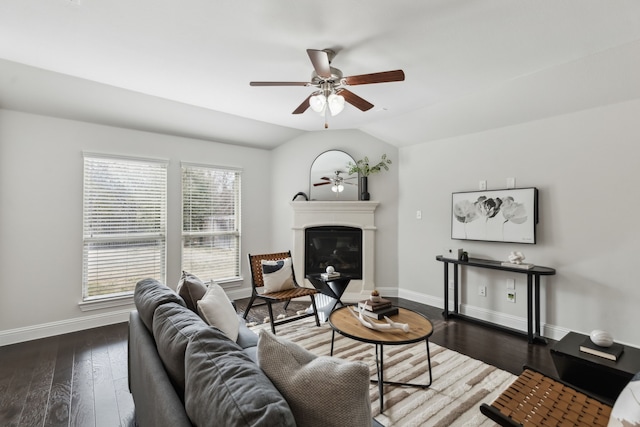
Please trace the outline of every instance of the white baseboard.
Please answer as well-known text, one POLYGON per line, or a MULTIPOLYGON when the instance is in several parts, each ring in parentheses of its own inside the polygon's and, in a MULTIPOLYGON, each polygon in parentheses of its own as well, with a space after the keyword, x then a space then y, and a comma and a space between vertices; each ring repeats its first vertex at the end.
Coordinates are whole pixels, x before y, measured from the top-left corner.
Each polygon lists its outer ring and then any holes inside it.
POLYGON ((0 331, 0 346, 2 346, 38 339, 104 326, 128 321, 129 314, 133 308, 127 308, 107 313, 97 314, 70 319, 8 330, 4 331, 0 331))
MULTIPOLYGON (((485 321, 525 332, 527 332, 527 322, 526 317, 515 316, 478 307, 461 304, 459 308, 460 313, 485 321)), ((435 307, 444 309, 444 299, 440 297, 436 297, 408 290, 398 289, 398 297, 428 305, 435 307)), ((554 340, 559 340, 567 334, 571 330, 542 322, 541 325, 541 335, 554 340)))
MULTIPOLYGON (((7 345, 69 333, 128 321, 129 313, 134 308, 128 307, 115 311, 25 327, 0 332, 0 346, 7 345)), ((483 320, 526 332, 526 317, 519 317, 471 306, 461 305, 459 309, 461 313, 483 320)), ((378 288, 381 294, 392 297, 397 297, 440 308, 444 307, 443 298, 432 296, 425 294, 393 287, 387 288, 378 288)), ((543 323, 541 327, 543 336, 556 340, 562 339, 570 330, 553 325, 543 323)), ((228 296, 231 300, 251 297, 251 289, 243 288, 235 289, 225 289, 228 296)), ((345 293, 341 299, 345 302, 356 302, 362 298, 361 293, 345 293)))

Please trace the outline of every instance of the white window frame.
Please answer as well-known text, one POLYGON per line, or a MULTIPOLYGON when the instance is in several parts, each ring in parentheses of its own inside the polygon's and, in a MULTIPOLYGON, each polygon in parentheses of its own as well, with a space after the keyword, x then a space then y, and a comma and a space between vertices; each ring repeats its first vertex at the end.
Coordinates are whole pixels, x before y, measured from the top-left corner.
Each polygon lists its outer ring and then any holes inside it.
MULTIPOLYGON (((214 281, 221 284, 242 280, 241 275, 241 207, 242 169, 219 166, 181 162, 182 203, 182 243, 181 260, 182 270, 193 274, 208 283, 214 281), (214 212, 210 212, 211 222, 209 229, 194 224, 188 212, 190 208, 189 199, 194 197, 191 184, 187 182, 188 174, 198 170, 209 172, 234 175, 233 212, 228 218, 214 218, 214 212), (223 242, 222 247, 230 250, 232 256, 226 257, 224 253, 219 253, 220 247, 216 247, 219 241, 223 242), (221 221, 233 226, 226 229, 216 229, 215 223, 221 221), (202 242, 198 249, 198 241, 202 242), (216 259, 215 254, 221 255, 216 259), (211 257, 206 256, 208 251, 211 257), (200 254, 195 253, 196 248, 200 254)), ((204 197, 209 205, 209 209, 214 209, 215 200, 212 200, 222 193, 212 193, 206 194, 200 193, 197 197, 204 197)))
POLYGON ((124 157, 90 153, 83 153, 84 163, 83 213, 83 251, 82 304, 107 304, 110 300, 131 299, 137 281, 150 277, 165 283, 166 273, 167 189, 167 177, 168 161, 164 160, 124 157), (98 164, 115 177, 123 178, 118 183, 123 193, 115 200, 112 196, 118 192, 96 180, 99 176, 98 164), (118 249, 107 249, 111 245, 118 249), (141 215, 149 218, 141 219, 141 215))

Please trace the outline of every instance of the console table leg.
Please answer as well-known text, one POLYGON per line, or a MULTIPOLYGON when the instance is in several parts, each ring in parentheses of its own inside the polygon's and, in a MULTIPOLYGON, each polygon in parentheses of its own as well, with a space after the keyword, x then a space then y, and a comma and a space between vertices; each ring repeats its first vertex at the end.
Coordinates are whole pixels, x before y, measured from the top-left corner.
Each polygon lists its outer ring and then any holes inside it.
POLYGON ((533 302, 533 292, 532 275, 528 274, 527 277, 527 334, 529 343, 534 343, 533 336, 533 312, 532 308, 533 302))
POLYGON ((539 276, 535 276, 535 287, 534 291, 535 295, 535 333, 537 336, 541 336, 540 319, 540 280, 539 276))
POLYGON ((445 320, 448 320, 448 316, 449 308, 448 310, 449 303, 448 282, 448 263, 444 261, 444 310, 443 314, 445 320))
POLYGON ((459 297, 458 292, 458 281, 459 271, 458 264, 453 264, 454 274, 454 308, 453 310, 457 315, 458 311, 458 301, 459 297))

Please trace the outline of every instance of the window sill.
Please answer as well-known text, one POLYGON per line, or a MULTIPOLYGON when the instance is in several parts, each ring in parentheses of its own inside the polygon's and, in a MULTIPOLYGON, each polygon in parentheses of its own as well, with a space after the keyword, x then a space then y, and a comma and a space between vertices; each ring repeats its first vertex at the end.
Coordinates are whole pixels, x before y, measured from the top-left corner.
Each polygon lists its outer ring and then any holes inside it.
POLYGON ((117 297, 97 299, 98 300, 83 301, 78 304, 80 308, 83 312, 123 306, 132 305, 134 304, 133 295, 126 295, 117 297))

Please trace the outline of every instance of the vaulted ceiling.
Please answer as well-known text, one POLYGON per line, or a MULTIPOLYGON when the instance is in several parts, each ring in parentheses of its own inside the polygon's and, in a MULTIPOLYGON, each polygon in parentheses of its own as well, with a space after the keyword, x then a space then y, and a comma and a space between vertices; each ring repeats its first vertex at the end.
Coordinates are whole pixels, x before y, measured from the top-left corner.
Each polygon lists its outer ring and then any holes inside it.
POLYGON ((217 0, 1 0, 0 5, 0 108, 3 108, 270 149, 304 132, 324 132, 324 119, 310 110, 297 116, 291 113, 314 89, 307 87, 249 87, 249 81, 309 81, 313 69, 305 50, 330 48, 338 52, 332 64, 348 75, 403 69, 407 79, 401 82, 351 86, 352 91, 375 105, 366 113, 348 105, 340 115, 329 118, 329 129, 357 129, 399 147, 563 114, 640 97, 640 1, 634 0, 482 0, 403 0, 313 1, 217 0))

